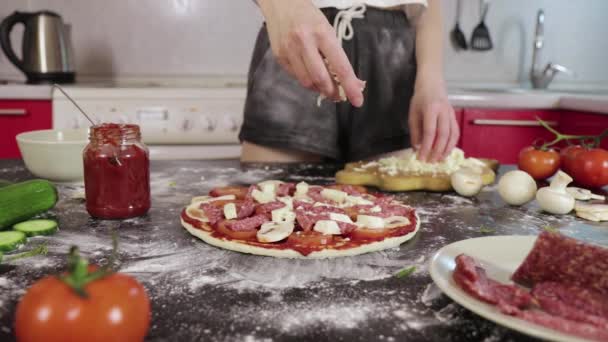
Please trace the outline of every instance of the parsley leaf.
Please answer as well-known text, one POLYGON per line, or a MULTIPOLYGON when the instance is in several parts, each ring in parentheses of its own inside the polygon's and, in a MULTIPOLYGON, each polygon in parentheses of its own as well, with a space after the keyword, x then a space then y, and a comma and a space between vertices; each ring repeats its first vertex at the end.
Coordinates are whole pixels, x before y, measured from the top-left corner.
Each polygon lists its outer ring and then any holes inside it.
POLYGON ((403 278, 408 276, 412 274, 416 271, 416 266, 411 266, 402 269, 395 274, 396 277, 399 278, 403 278))
POLYGON ((554 233, 559 233, 558 229, 554 227, 552 227, 548 225, 544 226, 543 225, 543 229, 549 232, 554 233))
POLYGON ((488 227, 482 225, 480 228, 479 232, 482 234, 491 234, 495 232, 495 230, 488 227))

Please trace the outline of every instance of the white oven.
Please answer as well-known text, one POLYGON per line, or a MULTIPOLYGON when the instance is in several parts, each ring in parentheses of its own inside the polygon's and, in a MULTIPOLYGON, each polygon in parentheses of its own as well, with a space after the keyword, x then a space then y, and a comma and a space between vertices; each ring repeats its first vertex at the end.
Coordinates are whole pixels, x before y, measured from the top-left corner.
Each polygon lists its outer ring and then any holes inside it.
MULTIPOLYGON (((69 95, 89 114, 98 122, 134 123, 141 126, 143 140, 150 149, 151 159, 217 159, 238 158, 240 154, 238 135, 243 116, 243 109, 246 91, 244 87, 193 88, 165 87, 123 87, 85 86, 73 85, 65 88, 69 95)), ((88 121, 60 91, 53 91, 53 128, 58 129, 88 127, 88 121)))

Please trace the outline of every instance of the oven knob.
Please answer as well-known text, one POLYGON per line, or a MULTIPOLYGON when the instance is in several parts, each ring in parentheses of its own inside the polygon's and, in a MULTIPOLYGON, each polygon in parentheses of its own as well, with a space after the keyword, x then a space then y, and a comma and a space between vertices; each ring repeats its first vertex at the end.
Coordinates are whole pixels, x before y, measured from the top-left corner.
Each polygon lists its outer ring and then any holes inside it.
POLYGON ((204 115, 201 119, 202 124, 202 128, 207 131, 211 132, 215 130, 215 124, 209 117, 205 116, 204 115))
POLYGON ((182 122, 181 129, 181 130, 185 132, 190 131, 193 127, 193 123, 190 119, 186 119, 182 122))
POLYGON ((223 118, 222 122, 222 126, 227 130, 231 132, 236 132, 239 128, 239 126, 235 118, 231 116, 227 115, 223 118))

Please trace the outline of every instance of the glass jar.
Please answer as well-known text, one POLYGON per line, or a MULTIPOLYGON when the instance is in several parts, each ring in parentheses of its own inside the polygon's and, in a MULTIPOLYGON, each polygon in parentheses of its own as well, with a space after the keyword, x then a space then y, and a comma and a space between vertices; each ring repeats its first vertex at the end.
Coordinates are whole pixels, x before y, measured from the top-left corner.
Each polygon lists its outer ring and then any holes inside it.
POLYGON ((89 143, 85 148, 83 152, 86 207, 89 214, 94 217, 106 219, 121 219, 145 215, 151 206, 150 192, 149 151, 141 140, 140 129, 138 125, 105 123, 91 127, 89 135, 89 143))

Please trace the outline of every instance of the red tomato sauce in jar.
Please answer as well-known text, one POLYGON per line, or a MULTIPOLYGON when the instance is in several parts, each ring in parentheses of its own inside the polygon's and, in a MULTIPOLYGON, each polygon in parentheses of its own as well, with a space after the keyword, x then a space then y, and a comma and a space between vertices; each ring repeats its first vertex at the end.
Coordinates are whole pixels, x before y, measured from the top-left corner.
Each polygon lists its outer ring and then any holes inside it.
POLYGON ((86 201, 86 209, 91 216, 104 219, 121 219, 145 215, 151 206, 150 189, 149 153, 141 139, 140 126, 131 124, 123 124, 105 123, 90 127, 89 142, 83 152, 85 193, 86 201))

